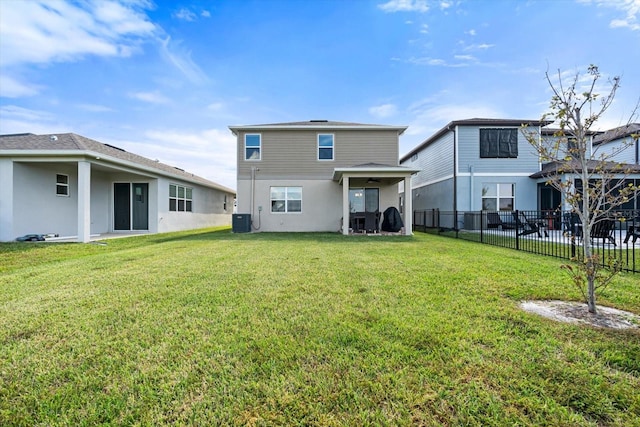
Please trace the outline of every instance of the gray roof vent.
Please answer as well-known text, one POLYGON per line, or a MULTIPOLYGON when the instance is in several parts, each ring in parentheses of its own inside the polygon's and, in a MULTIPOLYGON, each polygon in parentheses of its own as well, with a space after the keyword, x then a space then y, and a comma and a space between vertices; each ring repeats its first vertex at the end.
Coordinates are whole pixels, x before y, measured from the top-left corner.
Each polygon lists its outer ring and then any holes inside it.
POLYGON ((58 139, 57 135, 50 135, 50 140, 53 141, 57 141, 58 139))

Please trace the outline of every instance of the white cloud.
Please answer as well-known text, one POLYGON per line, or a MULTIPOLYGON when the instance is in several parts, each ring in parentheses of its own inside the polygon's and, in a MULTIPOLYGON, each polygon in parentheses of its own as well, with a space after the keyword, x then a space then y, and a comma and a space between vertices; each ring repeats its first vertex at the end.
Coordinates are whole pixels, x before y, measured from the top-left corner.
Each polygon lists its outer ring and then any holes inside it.
POLYGON ((594 4, 600 7, 606 7, 615 9, 625 14, 624 18, 619 18, 611 20, 610 23, 610 28, 628 28, 633 31, 640 31, 640 22, 638 22, 638 16, 640 13, 640 0, 578 0, 579 2, 587 4, 594 4))
POLYGON ((180 48, 180 42, 172 42, 169 36, 166 39, 161 41, 160 47, 160 51, 163 58, 179 70, 190 82, 197 84, 201 84, 208 81, 208 77, 192 59, 190 51, 186 51, 180 48))
POLYGON ((468 51, 475 50, 486 50, 495 47, 495 45, 493 44, 481 43, 483 44, 473 44, 465 47, 464 50, 468 51))
POLYGON ((175 12, 174 12, 172 16, 178 19, 191 22, 195 20, 197 15, 193 12, 185 8, 181 8, 181 9, 175 12))
POLYGON ((376 106, 369 108, 369 113, 374 116, 378 118, 385 118, 393 116, 397 113, 397 106, 393 104, 384 104, 382 105, 376 106))
POLYGON ((227 128, 223 129, 207 129, 199 131, 187 131, 179 129, 156 129, 146 131, 140 141, 113 141, 114 145, 119 146, 131 152, 153 159, 157 159, 163 163, 178 167, 186 171, 231 188, 236 188, 236 139, 227 128))
POLYGON ((0 134, 27 133, 34 133, 38 134, 53 133, 68 131, 69 127, 57 121, 55 116, 49 112, 29 109, 13 105, 0 106, 0 117, 3 117, 0 121, 0 134))
POLYGON ((429 10, 426 0, 391 0, 386 3, 378 5, 378 8, 388 13, 399 12, 417 12, 424 13, 429 10))
POLYGON ((101 113, 102 112, 110 112, 114 111, 112 108, 101 105, 95 104, 78 104, 77 107, 85 111, 101 113))
POLYGON ((207 18, 211 17, 211 13, 207 10, 204 10, 201 12, 201 16, 207 18))
POLYGON ((0 1, 0 65, 9 66, 26 63, 43 63, 75 60, 87 54, 106 56, 126 55, 131 53, 139 39, 150 36, 156 31, 156 27, 140 12, 130 2, 122 4, 114 1, 104 1, 73 3, 61 1, 32 0, 28 1, 0 1))
POLYGON ((418 58, 414 57, 408 60, 408 62, 413 64, 420 65, 447 67, 457 68, 470 66, 469 64, 464 62, 452 63, 440 58, 422 57, 418 58))
POLYGON ((207 109, 211 111, 218 112, 224 110, 225 106, 225 104, 221 102, 214 102, 216 103, 212 103, 207 106, 207 109))
POLYGON ((134 92, 128 94, 129 97, 141 101, 154 104, 161 104, 168 103, 169 99, 163 95, 156 91, 154 92, 134 92))
POLYGON ((420 33, 427 34, 429 32, 429 28, 428 24, 424 24, 421 26, 420 33))
POLYGON ((15 98, 23 97, 28 96, 32 96, 38 94, 40 89, 38 86, 29 84, 23 83, 12 77, 3 73, 4 74, 0 74, 0 97, 15 98))
POLYGON ((439 130, 448 123, 452 121, 474 118, 502 118, 507 117, 504 112, 496 110, 491 105, 473 104, 456 104, 444 103, 440 104, 435 101, 451 96, 446 91, 429 98, 418 102, 414 104, 410 112, 413 117, 405 134, 406 136, 401 141, 400 153, 406 153, 439 130))
POLYGON ((469 31, 465 32, 467 34, 471 36, 476 36, 476 30, 474 29, 470 29, 469 31))

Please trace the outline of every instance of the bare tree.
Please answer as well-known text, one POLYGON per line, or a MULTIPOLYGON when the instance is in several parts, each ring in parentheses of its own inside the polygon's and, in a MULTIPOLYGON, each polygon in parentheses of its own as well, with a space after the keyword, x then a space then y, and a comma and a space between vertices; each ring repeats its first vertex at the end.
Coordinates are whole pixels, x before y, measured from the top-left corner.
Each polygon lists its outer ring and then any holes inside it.
MULTIPOLYGON (((620 268, 620 261, 613 257, 606 263, 608 267, 604 272, 592 245, 592 229, 605 220, 638 189, 633 185, 625 184, 624 177, 630 173, 625 165, 615 161, 617 155, 635 142, 639 135, 634 135, 612 148, 605 144, 593 145, 594 126, 612 104, 620 85, 620 77, 609 78, 604 88, 608 93, 602 96, 596 92, 601 89, 601 74, 597 66, 591 64, 585 74, 576 73, 567 80, 559 70, 554 81, 547 71, 546 79, 553 93, 550 103, 550 111, 543 116, 543 120, 553 121, 557 129, 552 136, 543 136, 537 132, 526 128, 522 129, 523 135, 539 154, 548 184, 560 192, 565 206, 578 216, 582 231, 581 255, 575 259, 578 264, 565 266, 585 298, 590 313, 596 313, 596 292, 607 286, 620 268)), ((626 124, 629 125, 637 115, 638 104, 626 124)))

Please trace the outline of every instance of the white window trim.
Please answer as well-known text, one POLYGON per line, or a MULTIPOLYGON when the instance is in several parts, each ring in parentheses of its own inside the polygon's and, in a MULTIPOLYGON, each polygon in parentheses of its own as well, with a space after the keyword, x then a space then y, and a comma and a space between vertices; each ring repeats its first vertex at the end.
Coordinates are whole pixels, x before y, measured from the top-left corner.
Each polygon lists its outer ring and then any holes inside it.
POLYGON ((174 183, 170 183, 168 187, 175 186, 176 188, 176 196, 174 197, 171 196, 171 192, 169 189, 169 212, 178 212, 193 213, 194 208, 193 201, 193 188, 185 186, 180 184, 174 183), (176 204, 176 209, 171 211, 171 200, 175 198, 176 204), (179 201, 183 199, 185 210, 179 210, 179 201), (184 188, 184 197, 179 197, 179 189, 180 187, 184 188), (191 209, 189 210, 186 209, 187 205, 187 201, 191 201, 191 209), (187 198, 187 189, 191 190, 191 198, 187 198))
POLYGON ((69 175, 56 173, 56 196, 59 197, 70 197, 69 179, 69 175), (59 183, 58 180, 58 176, 62 176, 66 177, 66 183, 59 183), (66 193, 64 194, 60 194, 58 193, 58 189, 59 187, 64 188, 66 188, 66 193))
MULTIPOLYGON (((270 213, 275 215, 290 214, 302 214, 303 212, 302 186, 274 186, 270 188, 270 213), (285 189, 285 212, 274 212, 272 209, 272 202, 275 200, 282 200, 280 199, 273 199, 271 196, 271 191, 273 187, 277 188, 280 187, 285 189), (288 200, 289 202, 288 193, 290 188, 300 189, 301 198, 300 199, 300 211, 296 211, 292 212, 288 211, 288 200)), ((297 199, 290 199, 293 200, 299 200, 297 199)))
POLYGON ((483 186, 488 185, 492 185, 496 186, 496 196, 485 196, 487 197, 481 195, 481 206, 483 206, 484 199, 492 199, 496 201, 496 211, 500 211, 500 199, 504 199, 511 198, 513 201, 513 210, 515 210, 516 204, 516 183, 500 182, 495 182, 491 183, 484 183, 483 186), (512 186, 513 191, 513 195, 510 197, 500 197, 500 185, 512 186))
POLYGON ((335 134, 331 133, 318 133, 317 136, 317 160, 325 162, 326 161, 334 161, 335 159, 335 134), (331 148, 332 152, 332 156, 331 159, 321 159, 320 156, 320 149, 322 148, 327 149, 330 147, 321 147, 320 144, 320 136, 330 135, 332 138, 332 144, 331 148))
POLYGON ((244 160, 247 161, 259 161, 261 160, 262 150, 262 134, 260 133, 248 133, 244 135, 244 160), (247 147, 247 136, 258 136, 260 140, 260 143, 258 147, 257 146, 259 155, 257 159, 251 159, 247 158, 247 148, 257 148, 255 147, 247 147))

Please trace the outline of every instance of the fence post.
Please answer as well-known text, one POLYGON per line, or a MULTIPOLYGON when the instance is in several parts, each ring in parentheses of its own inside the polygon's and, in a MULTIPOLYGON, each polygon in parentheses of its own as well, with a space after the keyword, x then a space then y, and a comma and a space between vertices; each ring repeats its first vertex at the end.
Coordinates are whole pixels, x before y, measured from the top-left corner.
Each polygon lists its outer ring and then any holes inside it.
POLYGON ((520 250, 519 246, 520 241, 519 240, 519 236, 517 222, 516 218, 519 218, 519 211, 517 210, 515 210, 515 216, 514 220, 515 220, 514 229, 515 227, 515 232, 516 250, 520 250))

